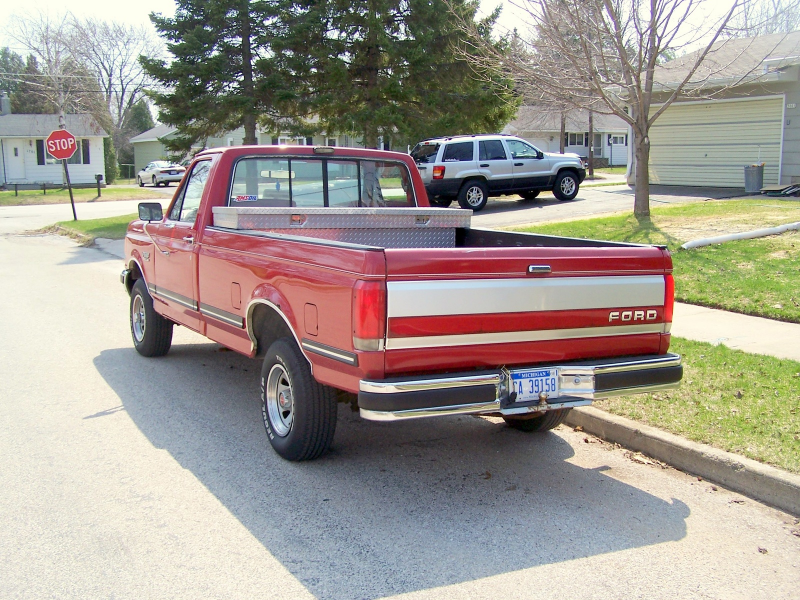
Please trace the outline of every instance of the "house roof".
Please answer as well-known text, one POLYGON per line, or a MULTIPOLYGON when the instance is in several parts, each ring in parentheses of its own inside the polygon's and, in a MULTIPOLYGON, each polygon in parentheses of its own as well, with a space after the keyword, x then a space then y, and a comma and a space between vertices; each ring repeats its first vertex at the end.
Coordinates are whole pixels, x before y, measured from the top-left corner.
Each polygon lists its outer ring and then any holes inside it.
MULTIPOLYGON (((59 116, 51 114, 9 114, 0 116, 0 137, 42 137, 59 128, 59 116)), ((65 119, 66 129, 77 137, 108 137, 107 133, 90 114, 66 114, 65 119)))
MULTIPOLYGON (((561 113, 557 111, 546 110, 534 105, 525 105, 518 110, 517 117, 504 128, 503 133, 538 132, 559 133, 561 129, 561 113)), ((627 131, 627 125, 622 119, 614 115, 609 115, 594 113, 593 129, 598 132, 611 131, 627 131)), ((588 131, 588 110, 573 109, 567 113, 566 124, 566 131, 588 131)))
POLYGON ((130 141, 132 143, 143 142, 158 141, 159 139, 172 134, 178 131, 176 127, 163 124, 159 124, 153 128, 131 138, 130 141))
MULTIPOLYGON (((727 39, 716 42, 690 81, 695 84, 704 84, 708 86, 724 85, 736 82, 741 79, 762 81, 767 80, 779 70, 791 65, 800 64, 800 30, 788 34, 780 33, 748 38, 727 39)), ((655 82, 665 87, 681 82, 689 72, 702 50, 702 48, 661 65, 655 70, 655 82)))

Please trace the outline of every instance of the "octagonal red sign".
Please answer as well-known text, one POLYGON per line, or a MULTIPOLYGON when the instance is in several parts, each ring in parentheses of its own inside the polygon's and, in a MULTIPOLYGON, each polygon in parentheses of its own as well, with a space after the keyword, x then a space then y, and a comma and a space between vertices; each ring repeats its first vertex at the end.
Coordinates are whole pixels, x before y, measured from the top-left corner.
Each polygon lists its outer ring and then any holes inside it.
POLYGON ((47 151, 50 155, 59 160, 68 159, 73 155, 77 148, 76 139, 74 135, 64 129, 59 129, 50 133, 45 142, 47 151))

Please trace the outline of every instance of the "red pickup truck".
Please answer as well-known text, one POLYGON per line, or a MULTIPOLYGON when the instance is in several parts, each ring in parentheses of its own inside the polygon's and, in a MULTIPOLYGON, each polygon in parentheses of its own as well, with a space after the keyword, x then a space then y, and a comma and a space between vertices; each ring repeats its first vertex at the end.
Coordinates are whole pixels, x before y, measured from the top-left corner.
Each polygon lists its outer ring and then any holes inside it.
POLYGON ((526 431, 548 430, 560 424, 572 407, 590 404, 593 399, 677 387, 682 376, 681 357, 668 352, 674 293, 671 257, 664 247, 483 230, 470 228, 471 211, 431 208, 414 161, 406 154, 353 148, 254 146, 207 150, 196 156, 165 214, 158 203, 141 203, 138 220, 130 224, 125 241, 126 264, 121 279, 130 295, 130 323, 134 346, 140 354, 152 357, 168 353, 175 323, 190 328, 231 349, 251 357, 262 356, 261 391, 264 424, 272 446, 284 459, 314 459, 330 447, 336 426, 337 399, 356 397, 361 417, 375 421, 470 413, 501 415, 510 426, 526 431))

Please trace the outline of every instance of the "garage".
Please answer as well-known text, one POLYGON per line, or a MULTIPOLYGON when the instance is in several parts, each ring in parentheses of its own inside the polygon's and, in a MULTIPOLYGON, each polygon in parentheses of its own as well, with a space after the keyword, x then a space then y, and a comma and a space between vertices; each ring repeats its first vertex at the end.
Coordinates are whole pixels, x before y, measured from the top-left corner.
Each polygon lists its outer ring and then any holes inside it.
MULTIPOLYGON (((651 149, 650 154, 650 182, 654 184, 744 188, 744 166, 765 163, 763 185, 778 184, 782 148, 784 95, 763 97, 674 103, 656 121, 650 130, 651 149)), ((654 106, 651 113, 659 108, 654 106)))

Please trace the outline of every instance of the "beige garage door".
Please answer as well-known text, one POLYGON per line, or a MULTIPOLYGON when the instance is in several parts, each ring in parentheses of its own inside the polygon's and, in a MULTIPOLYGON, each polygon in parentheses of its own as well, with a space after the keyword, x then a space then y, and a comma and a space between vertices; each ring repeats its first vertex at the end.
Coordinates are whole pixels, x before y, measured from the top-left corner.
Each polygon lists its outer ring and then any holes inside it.
POLYGON ((656 184, 744 188, 744 166, 764 162, 764 185, 778 183, 782 132, 783 96, 767 98, 672 104, 651 128, 650 181, 656 184))

